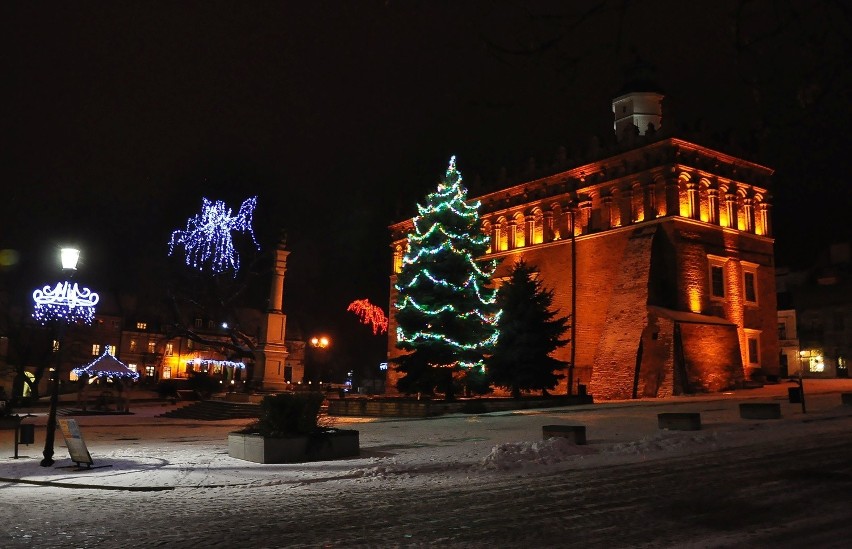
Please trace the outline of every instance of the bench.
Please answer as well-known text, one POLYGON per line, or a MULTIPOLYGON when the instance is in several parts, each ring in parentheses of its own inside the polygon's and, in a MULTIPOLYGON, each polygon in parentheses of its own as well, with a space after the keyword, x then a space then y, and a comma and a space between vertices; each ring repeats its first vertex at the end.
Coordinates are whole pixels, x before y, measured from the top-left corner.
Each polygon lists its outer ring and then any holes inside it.
POLYGON ((660 429, 671 430, 692 431, 701 429, 701 424, 700 413, 693 413, 661 413, 657 414, 658 420, 658 426, 660 429))
POLYGON ((780 419, 781 415, 780 407, 780 403, 739 403, 740 418, 745 419, 780 419))
POLYGON ((566 438, 571 439, 577 445, 586 445, 586 427, 581 425, 546 425, 542 427, 543 439, 556 438, 566 438))

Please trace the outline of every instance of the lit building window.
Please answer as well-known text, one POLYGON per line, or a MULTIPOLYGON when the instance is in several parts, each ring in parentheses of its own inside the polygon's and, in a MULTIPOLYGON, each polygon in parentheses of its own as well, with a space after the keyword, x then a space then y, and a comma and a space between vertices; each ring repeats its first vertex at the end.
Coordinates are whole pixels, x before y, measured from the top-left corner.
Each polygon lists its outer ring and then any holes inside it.
POLYGON ((53 352, 58 352, 59 350, 60 344, 58 340, 53 340, 52 343, 52 348, 53 352))
POLYGON ((162 378, 165 379, 170 379, 171 377, 171 367, 169 366, 164 366, 163 369, 162 378))
POLYGON ((79 380, 79 376, 72 370, 69 374, 69 381, 74 382, 72 381, 77 381, 79 380))
POLYGON ((94 356, 98 356, 100 353, 100 345, 98 344, 93 344, 91 354, 94 356))
POLYGON ((133 363, 128 363, 130 364, 127 364, 128 369, 129 369, 134 372, 138 372, 137 364, 133 363))
POLYGON ((825 370, 825 366, 823 358, 821 355, 817 355, 809 357, 809 371, 813 373, 823 373, 825 370))
POLYGON ((139 330, 146 330, 147 328, 147 324, 144 322, 137 322, 136 324, 136 328, 139 330))
POLYGON ((109 354, 114 356, 114 347, 111 345, 105 345, 104 349, 105 353, 109 354))
POLYGON ((148 365, 150 366, 145 366, 145 373, 146 377, 154 377, 155 375, 155 368, 156 367, 148 365))
POLYGON ((137 340, 133 339, 131 339, 129 344, 129 348, 130 352, 136 352, 137 350, 137 340))
POLYGON ((194 344, 193 340, 187 340, 186 344, 187 350, 193 350, 194 346, 194 344))
POLYGON ((155 353, 156 351, 156 342, 154 341, 149 341, 148 344, 148 353, 155 353))
POLYGON ((172 356, 173 354, 173 344, 171 343, 166 343, 165 350, 165 355, 168 356, 172 356))

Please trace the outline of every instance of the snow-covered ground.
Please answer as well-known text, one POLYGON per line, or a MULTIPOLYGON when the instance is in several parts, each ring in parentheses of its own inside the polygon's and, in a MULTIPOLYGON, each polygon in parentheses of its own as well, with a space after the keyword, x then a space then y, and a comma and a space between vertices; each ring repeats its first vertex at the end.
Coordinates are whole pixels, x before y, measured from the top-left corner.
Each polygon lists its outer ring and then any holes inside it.
POLYGON ((90 470, 74 468, 61 435, 57 431, 55 465, 49 468, 39 467, 44 438, 45 413, 26 421, 36 423, 36 445, 20 446, 20 459, 12 459, 12 431, 0 431, 0 487, 46 485, 69 488, 151 490, 193 487, 296 485, 319 482, 332 483, 339 491, 355 484, 402 478, 410 486, 452 483, 464 478, 585 468, 734 447, 745 447, 757 440, 850 429, 852 425, 852 407, 841 405, 840 392, 852 392, 852 380, 805 380, 807 414, 802 413, 800 404, 787 403, 787 383, 723 394, 651 400, 609 402, 586 406, 473 415, 451 415, 430 419, 332 418, 335 426, 360 430, 361 455, 354 459, 299 464, 261 465, 230 458, 227 452, 227 433, 246 424, 246 420, 207 422, 156 417, 174 406, 160 403, 134 403, 131 416, 81 416, 76 419, 95 466, 90 470), (658 412, 701 412, 702 431, 663 431, 657 425, 658 412), (780 402, 783 416, 778 420, 740 420, 738 404, 744 401, 780 402), (587 427, 588 444, 579 446, 561 438, 542 440, 542 426, 552 424, 579 424, 587 427))

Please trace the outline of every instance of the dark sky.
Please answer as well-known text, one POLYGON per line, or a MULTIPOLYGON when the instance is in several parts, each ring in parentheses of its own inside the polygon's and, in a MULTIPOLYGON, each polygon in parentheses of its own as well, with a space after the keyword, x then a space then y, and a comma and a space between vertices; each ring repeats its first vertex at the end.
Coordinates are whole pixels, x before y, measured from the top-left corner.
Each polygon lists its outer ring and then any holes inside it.
POLYGON ((472 190, 491 190, 500 167, 517 174, 532 155, 545 166, 562 144, 577 158, 591 137, 611 134, 611 99, 626 79, 624 67, 638 56, 656 68, 655 79, 667 95, 665 122, 710 136, 776 171, 773 191, 779 265, 807 261, 830 239, 849 239, 850 170, 849 15, 843 2, 698 1, 456 2, 387 0, 320 2, 4 2, 0 7, 2 74, 0 248, 19 250, 22 265, 40 262, 56 244, 71 238, 81 243, 89 268, 115 288, 150 279, 167 252, 168 235, 199 210, 202 195, 237 207, 247 196, 258 195, 255 229, 266 250, 284 229, 292 252, 284 302, 291 321, 307 331, 328 330, 355 342, 349 352, 380 358, 383 344, 344 310, 351 300, 366 297, 385 306, 390 265, 387 225, 408 215, 441 176, 452 153, 472 190))

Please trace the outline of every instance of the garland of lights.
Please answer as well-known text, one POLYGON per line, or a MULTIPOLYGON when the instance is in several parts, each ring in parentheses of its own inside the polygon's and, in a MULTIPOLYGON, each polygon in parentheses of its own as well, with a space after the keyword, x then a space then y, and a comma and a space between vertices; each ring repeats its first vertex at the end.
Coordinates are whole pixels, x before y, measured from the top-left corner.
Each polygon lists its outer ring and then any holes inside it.
POLYGON ((241 362, 213 360, 214 359, 194 359, 186 362, 187 368, 200 367, 207 369, 221 367, 229 367, 239 369, 245 369, 245 364, 241 362))
POLYGON ((94 318, 95 305, 99 302, 99 295, 88 288, 80 288, 77 283, 72 284, 64 280, 52 288, 48 285, 34 291, 32 295, 35 303, 33 316, 41 325, 54 320, 62 320, 68 322, 83 322, 90 325, 94 318))
POLYGON ((125 378, 133 380, 138 380, 140 376, 138 372, 131 371, 126 365, 106 351, 102 355, 84 367, 73 368, 72 372, 79 377, 96 377, 101 380, 115 378, 125 378), (118 371, 105 369, 99 370, 94 368, 99 362, 107 356, 109 356, 125 369, 118 371))
POLYGON ((383 310, 379 307, 370 303, 367 299, 356 300, 349 304, 347 311, 355 313, 363 324, 367 324, 371 326, 374 335, 383 334, 387 332, 388 326, 388 319, 383 310))
POLYGON ((235 277, 239 266, 239 257, 235 250, 233 243, 232 232, 248 232, 254 244, 259 249, 252 227, 253 214, 256 204, 257 197, 252 197, 243 202, 237 215, 232 215, 232 210, 221 201, 212 201, 206 198, 202 199, 202 209, 200 213, 188 219, 186 229, 172 232, 169 244, 169 256, 173 254, 177 246, 183 246, 185 253, 185 264, 202 271, 207 264, 215 275, 232 268, 235 277))
MULTIPOLYGON (((409 310, 425 320, 421 329, 407 329, 399 322, 396 329, 397 343, 402 349, 414 350, 421 344, 440 342, 456 353, 484 352, 496 343, 498 335, 496 324, 500 317, 500 311, 492 312, 496 303, 496 290, 485 287, 496 267, 496 261, 477 262, 474 255, 482 255, 487 249, 491 237, 479 231, 479 202, 466 203, 467 190, 461 185, 462 178, 452 157, 444 179, 438 186, 438 191, 427 196, 426 205, 417 204, 418 216, 413 219, 414 232, 408 235, 407 251, 402 261, 403 269, 395 286, 400 295, 394 304, 398 316, 409 310), (464 342, 439 332, 433 326, 442 326, 447 324, 437 319, 446 315, 465 321, 474 319, 492 329, 483 331, 483 337, 477 341, 464 342), (433 264, 445 264, 446 260, 456 262, 468 277, 463 281, 452 281, 438 275, 429 266, 433 264), (473 295, 476 299, 462 310, 451 302, 437 299, 429 305, 420 304, 415 296, 433 295, 430 289, 439 289, 443 295, 457 296, 463 302, 473 295), (454 224, 449 228, 445 222, 454 224)), ((433 364, 442 367, 483 368, 484 362, 461 359, 449 364, 433 364)))

